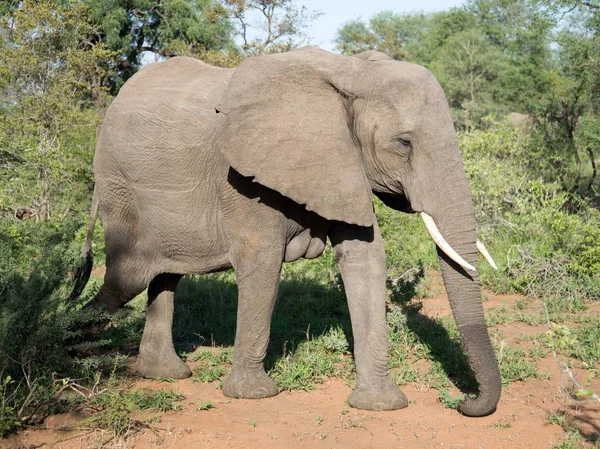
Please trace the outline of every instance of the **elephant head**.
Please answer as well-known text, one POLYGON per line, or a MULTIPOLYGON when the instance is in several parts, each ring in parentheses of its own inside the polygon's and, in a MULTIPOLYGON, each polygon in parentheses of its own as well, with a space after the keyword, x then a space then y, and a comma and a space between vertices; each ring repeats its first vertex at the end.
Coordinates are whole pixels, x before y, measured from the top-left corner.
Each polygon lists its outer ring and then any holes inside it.
POLYGON ((421 66, 392 60, 381 53, 369 52, 353 57, 337 55, 315 48, 307 48, 287 53, 248 59, 237 69, 217 110, 222 114, 223 123, 218 143, 220 149, 233 168, 245 176, 253 176, 257 182, 277 191, 327 219, 366 227, 373 226, 372 192, 390 207, 407 212, 422 213, 428 229, 436 241, 446 289, 470 364, 480 386, 479 397, 462 402, 460 409, 465 415, 480 416, 492 413, 499 399, 501 386, 498 367, 484 320, 477 266, 477 239, 469 186, 465 175, 451 113, 443 91, 432 74, 421 66))

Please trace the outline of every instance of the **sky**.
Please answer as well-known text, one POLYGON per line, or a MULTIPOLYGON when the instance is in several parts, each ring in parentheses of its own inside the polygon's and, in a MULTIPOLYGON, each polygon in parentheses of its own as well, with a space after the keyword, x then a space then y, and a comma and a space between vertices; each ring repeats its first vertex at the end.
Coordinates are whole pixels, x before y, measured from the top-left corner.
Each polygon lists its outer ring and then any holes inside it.
POLYGON ((319 11, 325 14, 313 22, 306 33, 313 38, 311 43, 327 50, 333 50, 335 46, 333 41, 337 30, 345 23, 353 19, 362 18, 365 22, 372 16, 381 11, 388 10, 399 13, 420 11, 429 12, 446 10, 464 3, 464 0, 420 0, 416 1, 390 0, 297 0, 295 4, 306 6, 310 10, 319 11))

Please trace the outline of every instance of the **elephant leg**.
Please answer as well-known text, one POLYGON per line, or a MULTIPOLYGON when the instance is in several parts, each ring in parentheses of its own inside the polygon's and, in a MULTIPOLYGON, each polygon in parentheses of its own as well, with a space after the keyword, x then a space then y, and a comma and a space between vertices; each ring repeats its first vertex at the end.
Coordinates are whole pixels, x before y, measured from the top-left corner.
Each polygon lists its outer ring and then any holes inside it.
MULTIPOLYGON (((130 273, 126 276, 121 275, 127 271, 117 269, 118 267, 111 266, 107 271, 103 284, 98 292, 93 299, 86 304, 83 308, 102 309, 112 314, 119 310, 130 301, 145 290, 149 282, 144 276, 137 273, 130 273)), ((90 323, 84 330, 84 336, 87 338, 92 338, 96 336, 105 328, 109 321, 108 317, 101 317, 90 323)))
POLYGON ((148 291, 148 306, 146 314, 146 321, 136 366, 136 372, 143 377, 187 378, 192 375, 187 365, 177 356, 173 345, 172 330, 174 307, 174 294, 178 283, 182 276, 173 274, 160 274, 150 284, 148 291))
POLYGON ((385 289, 386 273, 384 246, 376 221, 372 229, 339 223, 330 233, 330 237, 341 273, 350 310, 354 341, 354 354, 357 372, 356 387, 350 395, 348 401, 352 407, 368 410, 392 410, 406 407, 409 401, 393 382, 390 376, 388 362, 388 335, 386 319, 385 289))
POLYGON ((86 306, 95 309, 103 308, 111 314, 122 308, 126 304, 146 289, 154 276, 152 263, 140 263, 142 259, 133 249, 134 244, 130 241, 126 244, 122 242, 123 238, 119 240, 107 238, 106 273, 104 277, 104 282, 97 294, 86 306))
POLYGON ((238 286, 238 303, 237 324, 232 371, 224 382, 222 390, 225 396, 237 398, 259 399, 276 395, 279 391, 276 385, 266 374, 263 363, 269 341, 271 320, 277 293, 283 255, 283 251, 279 251, 280 255, 276 257, 266 257, 261 260, 248 255, 251 251, 246 253, 246 257, 242 256, 243 263, 236 266, 236 271, 238 286))

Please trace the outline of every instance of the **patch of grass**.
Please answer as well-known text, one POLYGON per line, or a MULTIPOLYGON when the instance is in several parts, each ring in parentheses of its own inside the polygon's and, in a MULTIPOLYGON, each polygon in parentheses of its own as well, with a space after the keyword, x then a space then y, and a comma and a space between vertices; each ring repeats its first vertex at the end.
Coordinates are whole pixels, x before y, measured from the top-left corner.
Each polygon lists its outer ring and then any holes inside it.
POLYGON ((324 334, 320 338, 322 342, 324 348, 328 351, 332 353, 347 354, 349 351, 349 344, 346 336, 341 326, 336 326, 331 328, 324 334))
POLYGON ((203 401, 197 401, 198 405, 197 410, 200 411, 206 411, 211 409, 215 407, 211 401, 207 401, 201 402, 203 401))
POLYGON ((547 419, 549 424, 558 425, 562 427, 566 425, 568 421, 568 414, 561 412, 552 412, 548 414, 547 419))
POLYGON ((196 369, 192 380, 196 382, 212 382, 221 379, 227 372, 225 368, 218 366, 216 367, 212 367, 196 369))
POLYGON ((523 348, 512 348, 505 344, 501 344, 497 352, 502 384, 507 385, 513 382, 519 381, 523 381, 530 378, 547 378, 548 375, 540 373, 536 364, 532 361, 523 348))
POLYGON ((585 447, 585 442, 579 432, 575 430, 568 432, 563 442, 553 446, 551 449, 581 449, 585 447))
POLYGON ((181 405, 176 403, 186 398, 182 394, 169 390, 160 390, 152 392, 148 392, 141 390, 134 390, 129 393, 133 396, 132 398, 137 406, 141 410, 154 409, 160 412, 175 411, 180 410, 181 405))
POLYGON ((499 324, 506 324, 512 322, 514 319, 513 315, 508 311, 506 304, 504 304, 499 308, 492 308, 486 312, 486 325, 489 327, 495 326, 499 324))
POLYGON ((441 389, 438 393, 438 400, 445 408, 456 409, 458 408, 458 404, 465 399, 465 395, 452 396, 446 389, 441 389))
POLYGON ((119 437, 149 425, 149 422, 132 418, 135 412, 143 410, 162 412, 179 410, 181 406, 178 402, 184 399, 183 395, 170 390, 162 390, 149 392, 137 389, 129 390, 128 385, 119 385, 115 379, 111 379, 103 392, 94 396, 85 404, 85 408, 91 409, 94 413, 79 425, 90 428, 94 428, 112 431, 114 435, 119 437))
POLYGON ((216 366, 220 364, 232 364, 233 348, 226 348, 220 347, 217 353, 210 350, 202 350, 192 354, 189 358, 190 361, 195 361, 202 360, 206 366, 216 366))
POLYGON ((579 326, 574 333, 575 341, 576 342, 571 348, 570 355, 582 361, 592 368, 597 367, 600 362, 600 318, 596 318, 593 322, 579 326))
POLYGON ((202 350, 194 354, 189 357, 191 361, 200 361, 202 362, 199 367, 194 368, 194 375, 191 380, 198 382, 212 382, 220 379, 229 372, 232 361, 233 348, 220 348, 217 353, 209 350, 202 350))
POLYGON ((322 338, 318 338, 303 342, 296 347, 294 353, 289 353, 276 361, 269 374, 282 390, 309 390, 314 388, 314 384, 323 382, 329 377, 337 377, 350 380, 353 368, 353 362, 350 355, 328 351, 324 345, 322 338))
POLYGON ((517 312, 514 316, 515 320, 532 326, 536 326, 544 324, 546 321, 545 315, 543 313, 535 314, 523 312, 517 312))

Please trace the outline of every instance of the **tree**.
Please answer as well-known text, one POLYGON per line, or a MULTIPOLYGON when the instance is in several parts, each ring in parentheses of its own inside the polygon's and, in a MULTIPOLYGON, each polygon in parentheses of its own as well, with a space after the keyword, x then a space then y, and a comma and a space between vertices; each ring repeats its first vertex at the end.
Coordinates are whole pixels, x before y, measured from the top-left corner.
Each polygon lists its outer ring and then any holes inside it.
POLYGON ((493 112, 500 113, 509 112, 505 106, 497 103, 498 94, 493 87, 508 71, 509 67, 501 51, 487 42, 481 32, 477 28, 460 32, 448 38, 445 44, 440 48, 439 55, 431 64, 432 70, 438 74, 439 81, 444 87, 451 106, 454 111, 456 124, 462 128, 471 129, 477 126, 485 116, 493 112))
POLYGON ((472 0, 466 7, 456 8, 443 12, 424 14, 397 14, 386 12, 375 15, 369 22, 368 26, 361 21, 350 22, 340 29, 336 40, 339 50, 348 55, 369 49, 382 51, 397 59, 404 59, 426 66, 435 74, 446 91, 450 103, 453 107, 457 124, 468 128, 482 123, 482 117, 493 113, 502 114, 512 111, 528 112, 541 102, 541 98, 547 95, 547 78, 551 63, 549 44, 552 22, 534 7, 531 0, 472 0))
POLYGON ((15 215, 31 215, 42 221, 77 206, 82 197, 88 195, 91 182, 91 159, 96 127, 99 123, 101 110, 107 103, 106 80, 113 75, 119 56, 101 44, 90 43, 88 38, 95 35, 97 29, 88 22, 88 8, 83 3, 75 2, 58 5, 48 0, 25 0, 16 8, 6 9, 0 21, 0 122, 0 209, 15 215))
POLYGON ((224 0, 228 8, 228 13, 238 28, 238 34, 242 41, 241 48, 246 56, 283 52, 308 43, 306 32, 309 23, 319 17, 321 13, 310 11, 305 5, 299 8, 290 0, 224 0))
POLYGON ((121 58, 118 65, 118 78, 114 84, 117 88, 140 68, 144 55, 152 54, 156 57, 168 57, 185 54, 201 57, 208 55, 214 57, 214 52, 235 53, 233 38, 234 29, 228 18, 227 8, 217 0, 84 0, 89 9, 89 15, 92 21, 97 27, 97 35, 91 39, 92 43, 103 42, 110 50, 120 52, 121 58))

